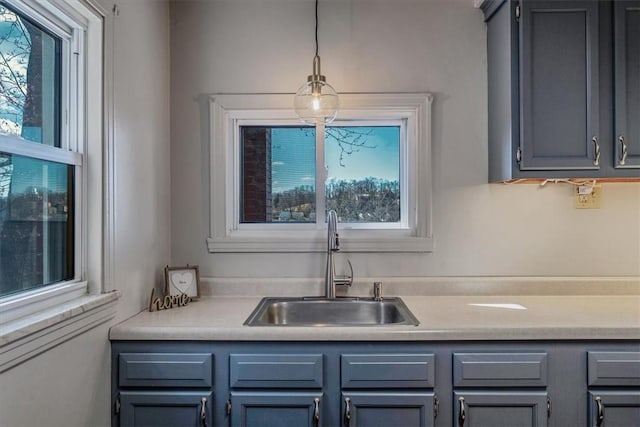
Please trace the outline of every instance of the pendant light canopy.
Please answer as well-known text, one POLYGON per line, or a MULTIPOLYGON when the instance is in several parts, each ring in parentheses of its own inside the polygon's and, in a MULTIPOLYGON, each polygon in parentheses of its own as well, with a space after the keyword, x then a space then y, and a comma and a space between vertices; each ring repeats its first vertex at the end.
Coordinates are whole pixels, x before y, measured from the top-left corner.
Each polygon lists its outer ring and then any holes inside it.
POLYGON ((294 99, 294 105, 295 111, 302 121, 309 124, 325 123, 326 124, 330 123, 336 118, 339 107, 339 100, 338 95, 334 88, 326 82, 325 76, 321 74, 321 65, 320 58, 318 54, 318 0, 315 0, 315 41, 316 51, 313 60, 313 73, 307 77, 307 82, 300 87, 297 92, 294 99))

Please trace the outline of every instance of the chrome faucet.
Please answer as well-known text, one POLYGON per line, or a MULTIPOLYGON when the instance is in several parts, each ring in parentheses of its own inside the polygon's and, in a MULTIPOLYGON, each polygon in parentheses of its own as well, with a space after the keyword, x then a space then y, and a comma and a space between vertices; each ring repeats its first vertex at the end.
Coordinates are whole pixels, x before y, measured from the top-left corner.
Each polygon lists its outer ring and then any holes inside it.
POLYGON ((325 297, 328 299, 335 299, 335 285, 342 285, 351 286, 353 279, 353 269, 349 260, 347 261, 351 271, 350 275, 338 277, 335 276, 335 266, 333 256, 335 252, 339 251, 340 247, 339 236, 337 232, 337 213, 333 210, 329 210, 327 214, 327 259, 325 279, 325 297))

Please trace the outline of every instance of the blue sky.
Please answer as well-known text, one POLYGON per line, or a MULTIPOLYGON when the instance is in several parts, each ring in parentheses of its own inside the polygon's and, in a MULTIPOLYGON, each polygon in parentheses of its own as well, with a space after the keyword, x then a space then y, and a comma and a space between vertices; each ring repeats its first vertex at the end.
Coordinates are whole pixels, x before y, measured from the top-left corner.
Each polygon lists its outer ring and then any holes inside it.
MULTIPOLYGON (((327 136, 325 143, 325 160, 328 167, 328 178, 338 180, 355 180, 371 177, 394 181, 399 179, 399 141, 400 129, 396 126, 387 126, 383 127, 358 127, 359 132, 367 133, 366 144, 369 148, 363 147, 349 155, 343 155, 343 161, 344 167, 339 164, 340 149, 335 139, 327 136)), ((274 128, 272 132, 272 192, 278 192, 294 188, 301 185, 315 186, 315 131, 311 128, 274 128)))

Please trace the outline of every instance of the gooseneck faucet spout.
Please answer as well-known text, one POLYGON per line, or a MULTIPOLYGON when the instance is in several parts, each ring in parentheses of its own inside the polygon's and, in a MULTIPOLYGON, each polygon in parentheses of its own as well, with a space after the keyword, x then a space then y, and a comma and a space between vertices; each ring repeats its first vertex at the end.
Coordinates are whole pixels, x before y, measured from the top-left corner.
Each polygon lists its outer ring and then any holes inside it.
POLYGON ((337 214, 335 210, 329 210, 327 214, 327 259, 325 281, 325 294, 326 298, 333 299, 335 298, 335 290, 334 273, 335 269, 334 264, 333 253, 339 251, 339 236, 337 232, 337 214))
POLYGON ((351 286, 353 279, 353 270, 350 262, 348 260, 348 264, 351 271, 351 275, 340 277, 336 277, 335 274, 334 253, 340 250, 340 245, 339 236, 337 232, 337 213, 333 210, 329 210, 327 214, 327 259, 325 281, 325 297, 329 299, 336 299, 335 286, 338 285, 344 285, 351 286))

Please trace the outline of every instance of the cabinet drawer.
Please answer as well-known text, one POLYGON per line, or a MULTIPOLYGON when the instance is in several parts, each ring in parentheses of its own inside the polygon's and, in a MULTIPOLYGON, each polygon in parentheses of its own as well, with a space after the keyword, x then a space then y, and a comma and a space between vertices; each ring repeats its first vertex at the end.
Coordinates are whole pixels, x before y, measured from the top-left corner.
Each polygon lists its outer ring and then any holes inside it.
POLYGON ((321 388, 323 384, 323 354, 230 354, 230 388, 321 388))
POLYGON ((588 385, 593 386, 640 386, 640 352, 588 352, 588 385))
POLYGON ((543 352, 539 353, 528 352, 524 353, 454 353, 453 358, 454 387, 503 387, 510 386, 517 387, 522 386, 539 387, 547 385, 547 354, 543 352))
POLYGON ((435 356, 431 354, 343 354, 341 358, 341 387, 346 388, 433 388, 435 383, 435 356))
POLYGON ((177 386, 188 387, 211 387, 213 383, 213 376, 212 372, 213 356, 209 353, 119 353, 119 385, 133 387, 173 387, 177 386))

